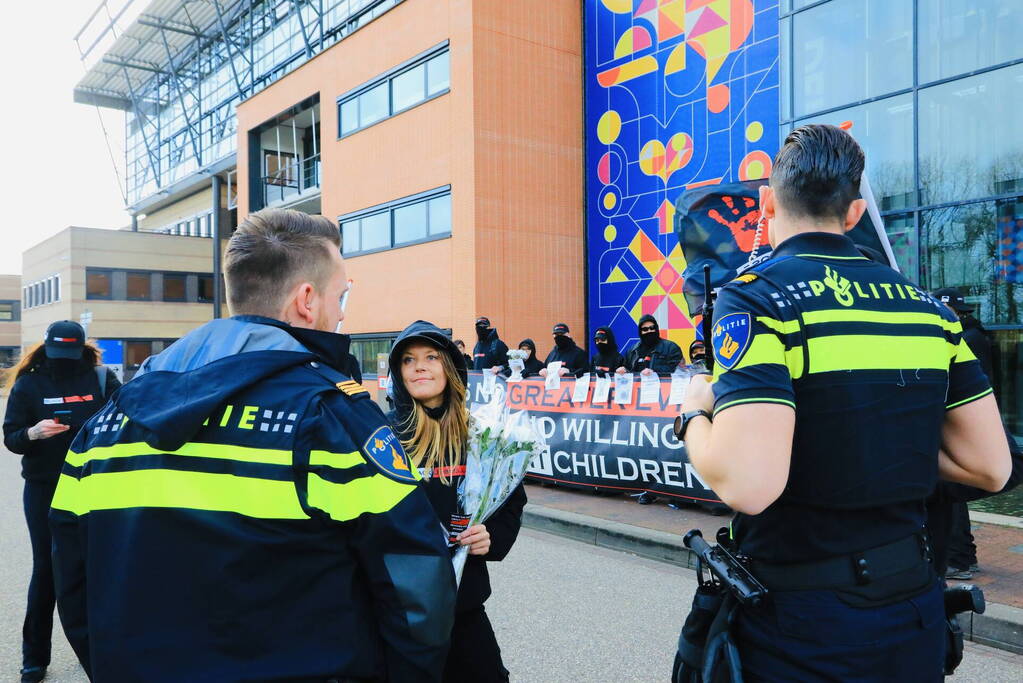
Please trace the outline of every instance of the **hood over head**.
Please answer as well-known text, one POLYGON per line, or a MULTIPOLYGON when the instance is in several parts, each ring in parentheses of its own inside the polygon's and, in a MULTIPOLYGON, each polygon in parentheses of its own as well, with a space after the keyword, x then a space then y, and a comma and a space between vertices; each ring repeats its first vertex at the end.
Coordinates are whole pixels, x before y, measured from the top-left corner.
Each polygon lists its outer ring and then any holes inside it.
POLYGON ((659 324, 654 316, 647 314, 641 317, 637 325, 637 330, 641 330, 644 325, 651 323, 655 326, 655 332, 644 334, 639 331, 640 346, 651 349, 657 345, 661 338, 659 324))
POLYGON ((605 354, 614 354, 618 353, 619 349, 613 330, 609 327, 603 326, 597 328, 594 333, 594 345, 598 352, 598 355, 605 354), (597 338, 602 335, 606 340, 607 346, 603 347, 597 342, 597 338))
POLYGON ((233 395, 287 368, 317 359, 336 369, 345 367, 350 339, 345 335, 293 327, 283 322, 258 316, 236 316, 231 318, 214 320, 194 330, 159 354, 146 360, 134 378, 113 394, 112 400, 127 417, 150 432, 147 444, 161 450, 176 450, 195 436, 206 420, 233 395))
POLYGON ((520 348, 524 345, 529 347, 530 351, 529 360, 536 360, 536 345, 533 339, 529 338, 526 338, 519 342, 516 348, 520 348))
POLYGON ((408 344, 414 341, 422 341, 439 349, 450 357, 463 382, 468 386, 468 372, 464 356, 459 351, 451 338, 435 325, 427 321, 417 320, 404 329, 394 343, 389 355, 389 366, 392 382, 394 401, 399 412, 406 410, 411 406, 413 400, 406 388, 401 373, 401 353, 408 344))

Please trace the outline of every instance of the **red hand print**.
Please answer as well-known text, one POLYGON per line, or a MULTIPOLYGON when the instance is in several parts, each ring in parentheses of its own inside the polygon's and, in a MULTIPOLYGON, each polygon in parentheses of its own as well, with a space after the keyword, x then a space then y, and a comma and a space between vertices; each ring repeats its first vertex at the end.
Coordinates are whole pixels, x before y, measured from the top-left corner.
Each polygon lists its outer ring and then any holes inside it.
MULTIPOLYGON (((734 198, 726 196, 721 199, 732 215, 731 221, 715 208, 708 211, 708 216, 715 221, 729 228, 736 243, 741 251, 748 253, 752 251, 756 232, 756 228, 760 218, 760 213, 753 198, 746 197, 742 198, 742 207, 737 206, 734 198)), ((760 242, 761 246, 768 244, 768 232, 767 227, 765 223, 760 242)))

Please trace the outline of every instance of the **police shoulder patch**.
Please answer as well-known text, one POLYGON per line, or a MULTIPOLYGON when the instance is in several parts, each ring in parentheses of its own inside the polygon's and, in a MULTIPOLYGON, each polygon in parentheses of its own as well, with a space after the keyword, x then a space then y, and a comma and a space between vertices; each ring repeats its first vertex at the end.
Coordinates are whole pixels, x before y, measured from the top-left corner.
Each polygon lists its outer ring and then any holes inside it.
POLYGON ((350 397, 355 397, 361 394, 369 395, 368 390, 360 384, 352 380, 335 383, 335 387, 350 397))
POLYGON ((737 312, 727 314, 716 321, 713 328, 712 339, 715 361, 727 370, 734 368, 749 347, 752 339, 752 318, 749 312, 737 312))
POLYGON ((739 276, 730 282, 734 283, 746 284, 757 280, 759 276, 755 273, 746 273, 739 276))
POLYGON ((367 459, 377 467, 386 477, 402 482, 413 483, 420 480, 411 466, 398 438, 389 426, 381 426, 371 434, 363 446, 362 450, 367 459))

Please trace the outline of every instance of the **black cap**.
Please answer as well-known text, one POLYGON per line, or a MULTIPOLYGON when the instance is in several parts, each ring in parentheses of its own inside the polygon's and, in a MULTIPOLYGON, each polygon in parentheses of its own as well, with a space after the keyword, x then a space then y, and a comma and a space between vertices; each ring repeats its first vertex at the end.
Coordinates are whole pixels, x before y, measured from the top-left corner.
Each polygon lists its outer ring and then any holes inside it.
POLYGON ((476 319, 475 324, 476 327, 485 327, 489 328, 491 325, 490 319, 485 316, 481 316, 476 319))
POLYGON ((603 341, 607 340, 607 334, 605 330, 598 330, 595 334, 594 339, 596 340, 603 341))
POLYGON ((955 312, 969 312, 974 310, 975 306, 966 302, 963 295, 957 288, 949 287, 939 289, 933 292, 932 296, 940 302, 949 305, 955 312))
POLYGON ((45 352, 47 357, 53 359, 81 359, 85 341, 85 332, 81 325, 72 321, 64 320, 52 323, 47 329, 44 339, 45 352))
POLYGON ((566 324, 562 323, 557 323, 559 324, 554 325, 552 332, 555 334, 567 334, 570 332, 569 328, 566 324))

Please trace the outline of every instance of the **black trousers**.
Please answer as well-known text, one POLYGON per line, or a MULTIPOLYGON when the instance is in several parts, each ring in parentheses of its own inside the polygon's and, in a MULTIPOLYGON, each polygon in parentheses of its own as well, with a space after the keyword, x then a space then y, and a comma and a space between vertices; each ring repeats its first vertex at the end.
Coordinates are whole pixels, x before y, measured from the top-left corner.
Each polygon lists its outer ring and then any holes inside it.
POLYGON ((967 569, 972 565, 977 563, 976 547, 972 533, 967 503, 951 503, 951 528, 949 536, 948 561, 949 566, 960 569, 967 569))
POLYGON ((25 481, 23 503, 32 548, 33 566, 29 587, 26 613, 23 629, 23 666, 27 668, 48 666, 50 662, 53 619, 56 599, 51 554, 51 537, 48 521, 48 514, 56 486, 56 481, 25 481))
POLYGON ((446 661, 443 679, 444 683, 503 683, 509 680, 509 673, 504 667, 495 634, 482 604, 479 608, 456 614, 451 641, 451 647, 446 661))

